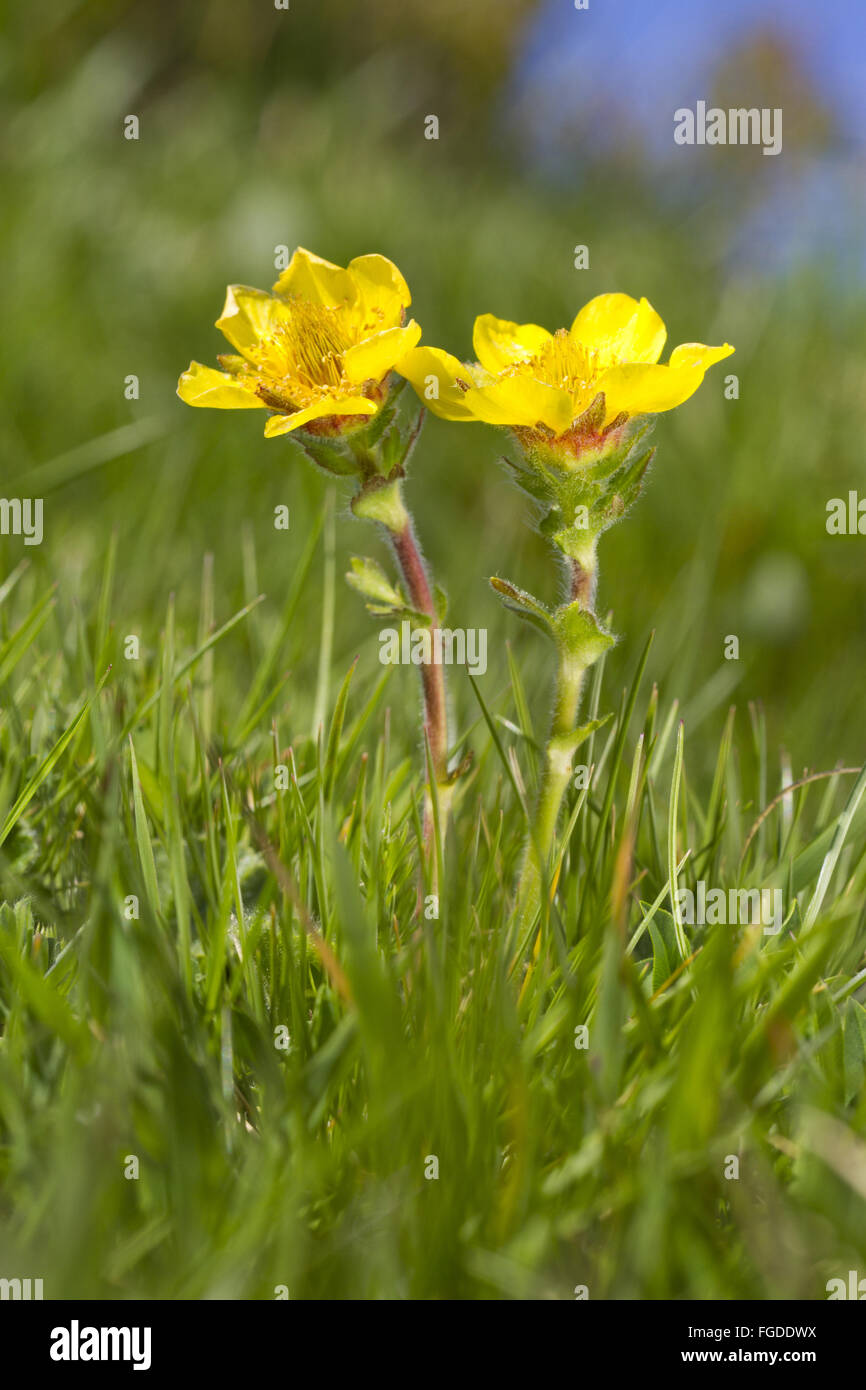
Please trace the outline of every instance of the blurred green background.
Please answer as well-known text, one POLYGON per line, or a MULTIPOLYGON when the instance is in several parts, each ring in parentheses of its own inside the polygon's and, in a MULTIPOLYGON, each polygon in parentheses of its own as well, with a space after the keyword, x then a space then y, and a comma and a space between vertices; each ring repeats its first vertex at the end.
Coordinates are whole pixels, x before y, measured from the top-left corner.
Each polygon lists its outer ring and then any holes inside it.
MULTIPOLYGON (((258 416, 189 410, 174 397, 176 378, 192 357, 211 362, 222 341, 213 326, 228 281, 270 286, 276 246, 302 244, 339 263, 370 250, 391 256, 407 276, 426 341, 469 355, 473 317, 483 311, 557 327, 591 296, 611 289, 648 297, 669 325, 669 347, 681 341, 733 342, 740 400, 725 401, 720 367, 687 406, 656 423, 657 461, 640 508, 603 542, 600 599, 623 639, 613 658, 613 690, 632 667, 649 628, 658 630, 649 672, 682 703, 689 731, 709 719, 708 767, 728 703, 764 702, 771 745, 789 748, 794 770, 863 761, 861 677, 866 618, 861 538, 826 535, 826 501, 863 485, 864 281, 842 277, 828 248, 779 268, 736 249, 779 164, 754 150, 705 151, 698 196, 691 196, 695 165, 662 164, 610 130, 559 119, 555 160, 532 85, 513 86, 545 8, 526 0, 398 1, 358 7, 327 0, 293 0, 287 12, 258 0, 213 0, 207 4, 62 2, 48 8, 3 7, 0 250, 5 268, 0 374, 3 494, 45 497, 45 543, 25 550, 20 537, 0 538, 4 575, 26 555, 36 593, 48 578, 86 611, 93 607, 110 532, 119 533, 118 610, 152 656, 170 590, 183 616, 197 612, 203 555, 213 552, 218 622, 257 589, 269 595, 259 620, 269 622, 330 486, 284 441, 264 442, 258 416), (273 531, 273 506, 291 506, 289 535, 273 531), (722 660, 726 635, 740 637, 740 662, 722 660), (574 270, 574 245, 589 246, 590 269, 574 270), (126 115, 139 116, 140 139, 123 139, 126 115), (439 141, 423 138, 428 113, 440 118, 439 141), (127 375, 140 377, 140 399, 123 398, 127 375), (523 138, 536 111, 535 145, 523 138)), ((505 639, 512 639, 540 714, 549 676, 539 638, 503 614, 486 581, 496 571, 549 598, 557 582, 524 503, 496 462, 506 439, 488 428, 427 421, 408 490, 427 555, 452 601, 451 622, 490 629, 487 691, 494 696, 505 680, 505 639)), ((783 156, 788 170, 827 151, 834 125, 765 35, 741 62, 719 53, 717 86, 754 72, 766 105, 793 95, 783 156)), ((377 678, 376 633, 357 596, 346 591, 339 604, 333 668, 339 674, 357 650, 367 679, 377 678)), ((309 639, 292 652, 291 715, 309 727, 318 656, 320 594, 308 595, 309 639)), ((375 551, 374 543, 338 500, 338 572, 351 551, 375 551)), ((399 674, 406 735, 416 736, 413 672, 399 674)), ((478 715, 464 679, 454 681, 462 726, 478 715)), ((244 669, 221 673, 243 689, 244 669)))

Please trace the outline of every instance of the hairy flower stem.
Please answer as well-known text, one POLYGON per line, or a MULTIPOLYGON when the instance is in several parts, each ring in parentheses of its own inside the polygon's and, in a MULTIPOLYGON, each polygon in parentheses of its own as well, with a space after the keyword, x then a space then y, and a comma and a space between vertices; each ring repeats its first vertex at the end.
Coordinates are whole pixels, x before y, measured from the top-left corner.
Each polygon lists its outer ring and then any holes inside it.
MULTIPOLYGON (((584 674, 591 663, 570 649, 565 641, 558 642, 554 706, 541 783, 528 838, 517 893, 518 925, 521 933, 529 929, 540 907, 562 801, 572 774, 572 754, 570 742, 575 730, 584 674)), ((594 556, 591 563, 570 559, 570 601, 582 609, 593 612, 596 577, 594 556)))
MULTIPOLYGON (((443 666, 432 661, 421 666, 424 706, 424 727, 429 743, 434 774, 438 787, 444 787, 448 784, 447 767, 447 710, 443 666)), ((393 549, 413 608, 429 616, 431 638, 438 628, 438 619, 427 573, 417 542, 409 515, 402 530, 390 533, 393 549)))
POLYGON ((435 640, 439 629, 439 619, 430 580, 418 544, 413 523, 402 496, 401 479, 393 477, 386 482, 367 482, 352 500, 352 509, 356 516, 377 522, 383 529, 392 547, 405 589, 405 597, 411 610, 428 617, 431 660, 421 665, 425 741, 429 750, 433 786, 427 786, 423 833, 425 852, 432 867, 434 892, 438 892, 438 875, 434 845, 434 795, 443 840, 453 792, 453 780, 448 771, 448 735, 445 679, 441 661, 434 659, 440 644, 435 640))
MULTIPOLYGON (((407 596, 413 609, 427 615, 430 620, 431 650, 435 650, 435 635, 439 627, 437 611, 426 567, 417 542, 413 523, 397 486, 392 499, 395 505, 380 517, 388 534, 406 589, 407 596)), ((423 694, 424 730, 429 748, 442 837, 445 833, 453 790, 447 767, 448 748, 447 703, 444 672, 441 662, 431 661, 420 666, 423 694)), ((433 891, 438 892, 438 871, 434 849, 434 818, 433 787, 428 787, 425 797, 423 832, 425 852, 431 865, 433 891)))

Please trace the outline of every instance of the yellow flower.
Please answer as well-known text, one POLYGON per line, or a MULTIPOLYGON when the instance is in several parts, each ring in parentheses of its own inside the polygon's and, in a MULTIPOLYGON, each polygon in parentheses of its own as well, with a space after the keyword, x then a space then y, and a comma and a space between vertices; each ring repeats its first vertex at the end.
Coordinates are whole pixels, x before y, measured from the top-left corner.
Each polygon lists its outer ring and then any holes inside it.
POLYGON ((223 371, 193 361, 178 382, 178 395, 189 405, 222 409, 266 408, 274 412, 264 426, 268 438, 302 427, 312 433, 333 435, 363 423, 365 418, 377 413, 387 394, 387 378, 396 361, 417 344, 422 330, 413 319, 404 325, 404 311, 412 299, 405 281, 395 264, 377 254, 356 257, 345 270, 299 247, 270 292, 238 285, 228 287, 224 310, 216 323, 236 352, 217 357, 223 371))
POLYGON ((465 364, 440 349, 414 346, 396 366, 434 413, 451 420, 471 420, 553 434, 557 437, 565 435, 601 392, 605 398, 605 425, 620 417, 659 413, 683 403, 697 390, 708 367, 735 351, 731 346, 709 347, 694 343, 675 347, 667 364, 658 363, 667 336, 664 322, 644 297, 638 302, 626 294, 602 294, 582 307, 569 330, 561 329, 553 334, 533 323, 520 325, 485 314, 475 320, 473 342, 477 363, 465 364))

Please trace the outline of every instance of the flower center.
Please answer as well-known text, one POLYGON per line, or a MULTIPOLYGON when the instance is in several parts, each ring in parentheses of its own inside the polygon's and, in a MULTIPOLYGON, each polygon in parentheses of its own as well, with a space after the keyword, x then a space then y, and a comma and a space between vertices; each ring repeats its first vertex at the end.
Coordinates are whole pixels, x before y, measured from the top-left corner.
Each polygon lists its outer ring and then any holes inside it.
POLYGON ((298 298, 289 301, 290 317, 277 325, 272 335, 262 340, 255 353, 257 365, 264 376, 289 388, 293 396, 316 397, 325 391, 339 387, 343 379, 343 352, 356 341, 357 334, 344 305, 326 306, 298 298))
POLYGON ((578 344, 567 329, 559 329, 547 342, 531 364, 536 375, 547 384, 566 389, 577 398, 582 398, 589 390, 598 374, 597 353, 578 344))

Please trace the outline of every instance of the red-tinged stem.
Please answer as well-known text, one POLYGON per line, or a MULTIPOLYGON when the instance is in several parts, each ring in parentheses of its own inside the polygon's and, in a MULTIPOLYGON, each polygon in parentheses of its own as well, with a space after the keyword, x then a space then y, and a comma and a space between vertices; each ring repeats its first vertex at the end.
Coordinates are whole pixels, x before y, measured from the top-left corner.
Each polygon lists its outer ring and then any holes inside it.
MULTIPOLYGON (((447 761, 448 745, 446 691, 442 664, 432 661, 421 665, 424 706, 424 727, 429 743, 435 780, 439 789, 448 786, 447 761)), ((439 625, 427 571, 418 546, 411 520, 408 516, 402 530, 389 532, 397 561, 404 579, 412 607, 430 617, 431 650, 435 650, 433 640, 439 625)))
POLYGON ((438 874, 434 846, 434 796, 438 807, 440 828, 443 838, 448 819, 453 789, 447 766, 448 746, 447 710, 445 679, 442 663, 435 660, 439 622, 428 573, 417 542, 413 524, 402 498, 400 480, 362 488, 351 504, 356 515, 380 523, 389 537, 405 587, 407 599, 412 609, 428 617, 431 642, 431 661, 421 664, 425 736, 429 745, 433 786, 428 787, 425 799, 424 830, 425 851, 432 864, 433 891, 438 893, 438 874))

